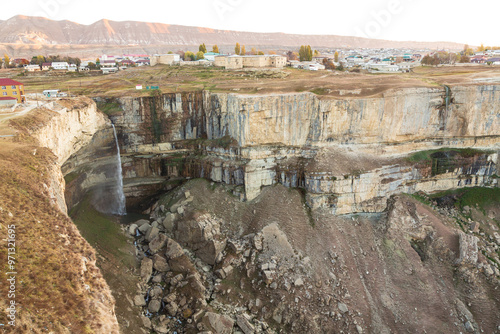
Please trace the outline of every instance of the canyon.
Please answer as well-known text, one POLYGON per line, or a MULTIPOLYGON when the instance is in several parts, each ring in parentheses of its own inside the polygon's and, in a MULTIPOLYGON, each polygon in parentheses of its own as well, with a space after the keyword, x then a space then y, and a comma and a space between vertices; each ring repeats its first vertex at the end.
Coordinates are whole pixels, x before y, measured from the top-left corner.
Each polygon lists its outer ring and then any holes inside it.
MULTIPOLYGON (((101 97, 61 99, 16 123, 27 152, 49 150, 50 163, 40 163, 47 177, 40 193, 62 214, 60 221, 91 198, 92 206, 109 205, 115 185, 116 148, 112 122, 116 128, 121 157, 127 211, 145 213, 149 218, 122 227, 134 248, 139 265, 135 274, 141 278, 136 297, 126 295, 143 324, 142 332, 231 333, 236 326, 245 333, 346 332, 494 332, 500 330, 499 305, 498 203, 482 208, 446 206, 440 202, 454 201, 454 194, 432 198, 433 194, 462 189, 498 191, 498 155, 500 148, 500 86, 491 83, 391 89, 373 96, 326 97, 306 92, 266 94, 245 94, 210 91, 169 93, 138 97, 101 97), (468 228, 478 223, 481 229, 468 228), (109 116, 97 111, 107 109, 109 116)), ((84 297, 98 311, 93 320, 83 319, 94 333, 118 333, 113 296, 94 263, 96 256, 74 226, 69 228, 72 242, 81 246, 65 250, 74 266, 80 268, 78 254, 87 253, 86 267, 96 282, 94 293, 84 297)), ((120 322, 120 332, 133 332, 125 322, 120 322)), ((16 216, 13 202, 0 211, 9 210, 16 216)))

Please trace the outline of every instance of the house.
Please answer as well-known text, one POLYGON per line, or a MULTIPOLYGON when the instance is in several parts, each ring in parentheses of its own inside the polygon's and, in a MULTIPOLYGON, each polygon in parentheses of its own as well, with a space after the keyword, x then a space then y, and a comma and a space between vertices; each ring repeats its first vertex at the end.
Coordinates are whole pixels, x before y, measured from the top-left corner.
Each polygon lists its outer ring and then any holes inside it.
POLYGON ((482 55, 476 55, 470 59, 470 62, 473 63, 484 64, 486 62, 487 58, 486 56, 482 55))
POLYGON ((88 61, 82 61, 80 64, 79 68, 77 69, 80 71, 88 71, 91 69, 88 67, 89 63, 88 61))
POLYGON ((227 69, 241 69, 245 67, 258 68, 269 67, 278 68, 282 68, 286 66, 287 62, 287 58, 283 56, 273 55, 258 55, 240 56, 236 55, 226 56, 219 56, 214 56, 214 66, 224 67, 227 69))
POLYGON ((0 80, 0 97, 8 97, 15 98, 19 104, 25 102, 25 98, 24 85, 21 83, 7 78, 3 78, 1 79, 0 80))
POLYGON ((125 59, 119 62, 121 63, 118 63, 122 66, 128 66, 126 67, 134 66, 135 64, 135 62, 131 60, 127 59, 125 59))
POLYGON ((485 61, 489 64, 490 64, 490 63, 494 65, 500 65, 500 57, 492 57, 494 58, 490 58, 485 61))
POLYGON ((116 67, 116 63, 115 60, 102 60, 100 63, 101 69, 106 68, 111 68, 116 67))
POLYGON ((209 52, 208 52, 204 54, 204 58, 209 61, 215 61, 215 57, 220 55, 219 53, 209 52))
POLYGON ((77 65, 73 64, 70 64, 68 67, 68 71, 71 72, 76 72, 78 68, 77 65))
POLYGON ((67 71, 69 67, 69 64, 66 62, 52 62, 52 66, 51 67, 55 70, 65 70, 67 71))
POLYGON ((49 71, 52 66, 52 63, 42 63, 42 71, 49 71))
POLYGON ((180 61, 180 55, 178 54, 165 54, 159 55, 155 54, 157 55, 152 55, 150 58, 150 62, 151 66, 154 66, 158 64, 172 65, 172 64, 181 62, 180 61))
POLYGON ((3 108, 8 108, 12 107, 17 104, 17 99, 13 97, 0 97, 0 109, 3 108))
POLYGON ((135 62, 137 66, 141 66, 150 65, 150 60, 144 59, 140 59, 136 61, 135 62))
POLYGON ((60 92, 60 90, 55 90, 56 89, 52 90, 45 90, 43 91, 43 95, 50 98, 51 97, 57 97, 60 92))
POLYGON ((24 69, 29 72, 33 72, 40 71, 41 69, 39 65, 26 65, 25 64, 24 69))
POLYGON ((118 68, 116 67, 105 67, 101 68, 101 69, 103 73, 103 74, 107 74, 114 73, 118 72, 118 68))

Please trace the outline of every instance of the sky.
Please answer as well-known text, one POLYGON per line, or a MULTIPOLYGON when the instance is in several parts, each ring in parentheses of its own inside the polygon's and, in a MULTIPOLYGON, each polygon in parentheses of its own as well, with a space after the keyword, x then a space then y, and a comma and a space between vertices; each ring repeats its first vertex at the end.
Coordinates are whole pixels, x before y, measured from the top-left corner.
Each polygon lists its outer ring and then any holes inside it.
POLYGON ((500 13, 500 0, 469 1, 449 0, 317 0, 313 1, 245 0, 151 0, 147 1, 113 0, 24 0, 21 7, 15 0, 2 3, 0 14, 0 20, 5 20, 16 15, 41 16, 56 20, 68 20, 84 24, 90 24, 103 18, 118 21, 130 20, 206 27, 218 29, 259 32, 277 32, 307 34, 326 34, 363 37, 404 41, 449 41, 479 46, 482 42, 486 46, 500 46, 500 33, 497 27, 500 13))

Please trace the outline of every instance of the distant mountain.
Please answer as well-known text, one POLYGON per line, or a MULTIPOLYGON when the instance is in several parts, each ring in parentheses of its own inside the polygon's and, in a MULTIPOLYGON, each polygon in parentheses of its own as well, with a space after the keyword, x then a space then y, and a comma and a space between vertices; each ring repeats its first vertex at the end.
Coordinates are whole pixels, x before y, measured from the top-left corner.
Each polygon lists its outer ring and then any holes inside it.
POLYGON ((71 46, 82 45, 97 45, 112 49, 138 46, 146 50, 164 49, 169 47, 196 46, 202 43, 209 45, 216 44, 220 46, 233 46, 236 42, 250 46, 265 48, 295 48, 304 44, 308 44, 316 48, 324 47, 337 48, 341 47, 366 48, 428 48, 433 49, 440 48, 459 49, 464 47, 460 44, 448 42, 402 42, 333 35, 306 35, 275 33, 259 33, 224 30, 176 25, 130 21, 117 22, 104 19, 89 25, 84 25, 69 21, 55 21, 40 17, 16 16, 4 21, 0 21, 0 43, 4 49, 11 50, 56 49, 62 51, 71 46))

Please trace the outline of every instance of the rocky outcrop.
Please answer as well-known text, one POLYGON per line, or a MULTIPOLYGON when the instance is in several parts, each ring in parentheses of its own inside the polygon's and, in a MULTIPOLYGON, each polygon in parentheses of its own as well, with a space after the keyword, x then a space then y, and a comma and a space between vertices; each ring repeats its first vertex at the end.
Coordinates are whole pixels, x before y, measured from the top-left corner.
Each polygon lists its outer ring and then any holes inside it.
POLYGON ((400 145, 406 145, 405 151, 431 147, 437 144, 460 146, 487 146, 497 141, 500 122, 496 116, 499 112, 498 100, 500 96, 499 85, 478 85, 447 88, 416 88, 387 91, 382 97, 369 98, 337 99, 320 98, 311 93, 260 95, 243 95, 214 92, 166 94, 161 97, 126 98, 117 100, 124 110, 123 115, 114 117, 116 123, 128 127, 125 146, 169 142, 185 139, 200 138, 216 139, 226 136, 234 137, 240 146, 272 145, 277 143, 287 146, 303 146, 360 145, 382 147, 388 152, 397 153, 400 145))
POLYGON ((56 177, 49 187, 52 194, 51 198, 61 211, 67 213, 67 208, 64 195, 65 189, 65 184, 61 169, 62 165, 66 161, 75 153, 90 143, 95 133, 104 128, 108 122, 103 114, 97 111, 96 105, 91 99, 85 98, 77 98, 79 99, 63 100, 51 104, 50 109, 40 110, 39 112, 45 114, 45 119, 35 127, 28 129, 31 136, 35 138, 40 146, 50 149, 55 155, 57 159, 57 165, 53 166, 52 174, 56 177))
POLYGON ((137 184, 143 179, 149 188, 166 179, 202 177, 215 181, 244 186, 246 199, 251 200, 257 197, 262 187, 280 183, 290 187, 301 187, 308 191, 307 201, 312 208, 329 207, 337 214, 357 212, 382 212, 386 207, 387 197, 402 192, 411 193, 421 191, 430 193, 465 186, 498 186, 498 180, 494 178, 497 168, 500 122, 498 118, 500 91, 496 85, 473 85, 437 88, 416 88, 387 91, 382 97, 339 99, 322 98, 310 93, 263 95, 244 95, 207 92, 167 94, 160 97, 126 98, 116 100, 123 110, 121 115, 113 116, 114 122, 121 126, 121 141, 127 154, 124 159, 125 186, 129 199, 142 192, 137 184), (470 147, 493 149, 493 154, 481 156, 448 165, 456 157, 446 156, 432 158, 437 168, 393 158, 404 156, 418 150, 449 147, 457 148, 470 147), (311 168, 311 162, 323 156, 331 157, 329 161, 342 159, 352 168, 349 172, 323 164, 322 168, 311 168), (358 156, 377 154, 378 163, 367 167, 361 166, 350 153, 353 149, 358 156), (234 143, 223 138, 234 138, 234 143))

